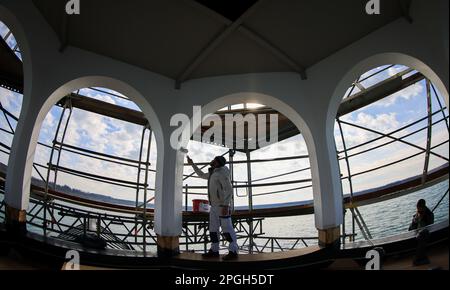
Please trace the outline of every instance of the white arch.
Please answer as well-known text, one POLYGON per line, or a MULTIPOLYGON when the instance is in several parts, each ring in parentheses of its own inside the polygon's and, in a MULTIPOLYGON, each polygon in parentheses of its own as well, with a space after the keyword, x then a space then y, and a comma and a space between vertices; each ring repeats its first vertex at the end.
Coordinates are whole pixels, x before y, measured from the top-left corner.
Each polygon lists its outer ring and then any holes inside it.
MULTIPOLYGON (((248 91, 232 94, 221 97, 214 100, 202 107, 202 117, 216 112, 220 109, 232 104, 247 103, 254 103, 263 104, 279 112, 289 118, 292 123, 295 124, 302 134, 306 143, 310 162, 312 179, 314 202, 316 227, 319 229, 326 229, 330 227, 335 227, 335 225, 329 225, 329 219, 323 216, 333 215, 332 221, 340 221, 340 217, 335 218, 334 201, 329 200, 325 197, 333 190, 328 188, 325 189, 321 188, 319 164, 318 156, 316 150, 318 148, 310 128, 297 111, 289 105, 275 97, 266 94, 248 91)), ((177 192, 182 192, 182 183, 183 165, 185 154, 181 151, 177 151, 177 175, 175 179, 177 192)), ((192 133, 190 128, 185 127, 183 131, 187 134, 192 133)), ((187 147, 187 142, 180 145, 185 148, 187 147)), ((199 128, 193 128, 194 132, 199 128)), ((325 163, 321 166, 327 166, 325 163)))
MULTIPOLYGON (((146 100, 141 93, 126 83, 119 80, 108 77, 100 76, 86 76, 68 82, 57 89, 51 94, 39 108, 35 108, 32 113, 29 108, 27 117, 32 116, 36 116, 34 122, 30 122, 23 124, 25 118, 20 119, 21 125, 27 127, 24 132, 31 132, 31 136, 14 136, 14 142, 24 141, 28 141, 28 144, 17 144, 18 152, 12 152, 12 154, 24 154, 20 152, 27 152, 27 156, 25 164, 18 164, 14 169, 14 174, 8 174, 6 183, 5 198, 6 203, 10 206, 17 209, 26 210, 28 206, 29 198, 29 194, 34 156, 43 121, 51 109, 60 99, 74 91, 89 87, 103 87, 114 90, 125 95, 132 101, 136 103, 142 111, 147 119, 155 135, 158 150, 157 159, 158 164, 163 162, 164 148, 164 140, 161 125, 152 107, 146 100)), ((162 174, 156 171, 156 191, 161 190, 162 178, 162 174)))
MULTIPOLYGON (((24 30, 20 22, 17 18, 9 9, 4 6, 0 4, 0 19, 8 28, 12 34, 15 38, 21 54, 22 60, 23 71, 24 79, 23 81, 24 85, 24 91, 23 96, 27 95, 31 88, 32 64, 32 60, 31 56, 29 43, 24 30)), ((24 98, 23 103, 28 101, 24 98)), ((22 108, 24 108, 24 104, 22 104, 22 108)))
POLYGON ((351 85, 358 77, 371 70, 379 66, 394 64, 403 65, 418 71, 431 81, 437 88, 442 95, 446 104, 446 107, 449 108, 449 91, 447 85, 443 82, 443 78, 436 74, 432 68, 420 60, 412 56, 402 53, 380 53, 367 58, 355 64, 343 77, 339 82, 331 98, 328 110, 327 121, 327 128, 334 128, 334 124, 340 104, 346 92, 351 85))
MULTIPOLYGON (((303 119, 291 106, 276 98, 266 94, 254 92, 240 92, 220 97, 203 106, 202 107, 202 117, 212 114, 225 107, 231 104, 248 103, 254 103, 263 104, 281 113, 291 120, 305 136, 305 140, 308 140, 309 146, 313 146, 310 130, 306 123, 303 119)), ((185 132, 188 132, 189 128, 184 128, 185 132)), ((182 144, 183 148, 188 144, 182 144)))
MULTIPOLYGON (((394 64, 399 65, 403 65, 418 71, 431 81, 437 88, 443 97, 448 109, 449 107, 449 99, 448 80, 445 79, 445 76, 440 76, 429 66, 417 58, 403 53, 395 52, 389 52, 387 53, 380 53, 363 59, 353 60, 356 62, 347 66, 351 67, 337 83, 328 105, 326 125, 326 139, 328 144, 335 144, 334 130, 337 113, 340 105, 348 89, 356 79, 365 73, 373 69, 381 66, 394 64)), ((443 66, 435 69, 445 75, 448 71, 448 64, 442 63, 443 66), (445 70, 445 65, 447 65, 447 70, 445 70)), ((338 165, 332 167, 339 169, 338 165)))
POLYGON ((28 67, 31 63, 30 57, 31 57, 29 44, 27 39, 26 34, 20 22, 14 14, 7 8, 0 3, 0 19, 8 28, 14 36, 16 40, 22 56, 24 62, 24 66, 28 67))

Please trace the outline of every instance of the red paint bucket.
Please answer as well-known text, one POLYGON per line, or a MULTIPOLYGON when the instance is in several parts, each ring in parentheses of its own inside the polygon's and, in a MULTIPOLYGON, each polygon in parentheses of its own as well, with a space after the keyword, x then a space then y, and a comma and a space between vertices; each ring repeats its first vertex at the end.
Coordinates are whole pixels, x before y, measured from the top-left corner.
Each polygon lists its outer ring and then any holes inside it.
POLYGON ((202 212, 209 212, 209 201, 207 200, 194 199, 193 202, 193 212, 197 212, 195 213, 202 212))

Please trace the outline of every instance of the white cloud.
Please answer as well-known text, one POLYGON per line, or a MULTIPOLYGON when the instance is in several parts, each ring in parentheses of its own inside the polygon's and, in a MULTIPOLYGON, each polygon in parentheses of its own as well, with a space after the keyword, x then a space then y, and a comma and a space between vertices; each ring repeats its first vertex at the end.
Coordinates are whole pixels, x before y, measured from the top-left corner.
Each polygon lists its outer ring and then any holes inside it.
POLYGON ((22 95, 13 92, 0 87, 0 101, 5 109, 9 111, 9 112, 18 117, 19 117, 22 104, 22 99, 23 99, 22 95))
POLYGON ((89 93, 84 96, 89 97, 95 99, 112 104, 116 105, 117 104, 115 100, 115 99, 110 96, 106 94, 96 93, 89 92, 89 93))
MULTIPOLYGON (((402 124, 397 119, 397 113, 379 114, 374 116, 360 111, 355 117, 353 113, 342 117, 342 120, 352 124, 358 125, 362 127, 371 129, 383 133, 389 133, 399 128, 402 124)), ((380 136, 379 134, 373 133, 366 130, 343 124, 343 129, 347 148, 363 143, 380 136)), ((342 142, 338 126, 336 124, 335 131, 335 136, 338 148, 342 147, 342 142)), ((371 144, 371 146, 375 146, 375 144, 371 144)))
MULTIPOLYGON (((355 191, 363 190, 378 187, 389 183, 407 178, 421 173, 424 165, 425 155, 422 153, 421 155, 392 166, 375 171, 367 174, 361 175, 354 179, 354 187, 355 191)), ((399 160, 420 152, 420 150, 409 145, 396 142, 386 146, 357 156, 350 159, 352 173, 361 172, 399 160)), ((438 130, 434 130, 432 144, 436 144, 448 140, 449 136, 445 127, 438 130)), ((423 133, 410 137, 407 141, 419 146, 424 147, 426 143, 427 135, 423 133)), ((429 168, 432 169, 443 164, 445 162, 443 159, 431 157, 429 168)), ((433 151, 448 158, 448 143, 433 151)), ((346 175, 346 169, 342 160, 341 165, 341 171, 346 175)), ((378 143, 388 142, 387 138, 378 143)), ((370 147, 376 146, 376 144, 371 144, 370 147)))
POLYGON ((372 105, 374 105, 380 107, 388 107, 395 104, 399 99, 409 100, 418 96, 419 96, 424 93, 424 86, 420 83, 416 83, 396 93, 377 102, 372 105))
MULTIPOLYGON (((65 142, 75 146, 113 155, 137 160, 138 156, 142 131, 142 127, 140 126, 113 119, 96 114, 76 109, 74 109, 68 128, 65 142)), ((60 165, 80 171, 112 177, 122 180, 135 181, 137 172, 135 168, 79 156, 63 151, 60 165)), ((72 187, 91 192, 134 200, 135 196, 135 190, 97 182, 85 179, 73 177, 66 174, 60 174, 58 178, 58 183, 68 185, 72 187)), ((41 131, 41 136, 47 136, 45 143, 50 144, 55 131, 61 110, 57 110, 48 114, 43 124, 41 131)), ((35 161, 43 164, 47 164, 49 155, 43 147, 37 150, 35 161)), ((152 164, 151 168, 155 168, 156 164, 156 143, 153 142, 151 150, 151 159, 152 164)), ((154 174, 150 172, 150 187, 154 188, 154 174)), ((64 124, 68 115, 67 113, 62 124, 64 124)), ((147 147, 147 141, 144 147, 144 153, 147 147)), ((106 97, 101 99, 105 101, 109 101, 106 97)), ((61 128, 60 137, 63 131, 61 128)))
MULTIPOLYGON (((399 99, 409 100, 423 93, 424 91, 424 87, 421 83, 417 83, 402 90, 371 105, 372 106, 384 107, 388 107, 395 104, 399 99)), ((361 82, 362 85, 366 88, 371 87, 399 73, 408 69, 408 67, 400 65, 396 65, 388 69, 373 76, 368 79, 361 82)), ((387 66, 383 66, 374 69, 364 74, 361 78, 362 79, 386 67, 387 66)), ((356 90, 352 93, 355 93, 360 90, 356 90)), ((369 108, 370 106, 366 107, 369 108)))
POLYGON ((0 35, 3 39, 4 37, 7 33, 9 30, 5 24, 4 23, 0 21, 0 35))
POLYGON ((396 66, 389 68, 387 71, 388 76, 391 77, 401 72, 407 70, 405 69, 409 69, 407 67, 403 66, 396 66))
POLYGON ((0 88, 0 101, 5 109, 10 107, 10 103, 13 98, 13 94, 11 91, 0 88))

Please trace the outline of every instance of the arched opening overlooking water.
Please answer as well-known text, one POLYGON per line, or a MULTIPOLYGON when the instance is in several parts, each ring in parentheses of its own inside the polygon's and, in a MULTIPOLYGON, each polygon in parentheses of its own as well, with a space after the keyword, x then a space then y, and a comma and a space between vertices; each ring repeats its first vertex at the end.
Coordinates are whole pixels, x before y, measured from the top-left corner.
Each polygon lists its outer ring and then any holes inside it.
POLYGON ((435 221, 439 222, 448 219, 448 188, 449 128, 448 111, 443 97, 435 84, 428 79, 421 72, 403 65, 393 64, 377 67, 365 73, 352 83, 342 100, 335 125, 335 137, 342 179, 342 185, 345 202, 354 206, 347 206, 342 232, 348 235, 346 240, 380 238, 406 232, 414 214, 417 200, 425 199, 429 208, 435 211, 435 221))
POLYGON ((0 189, 0 220, 4 220, 4 208, 3 204, 4 196, 4 186, 12 143, 14 135, 20 115, 23 101, 23 69, 21 52, 16 39, 13 33, 4 23, 0 21, 0 178, 1 182, 0 189))
MULTIPOLYGON (((188 154, 203 172, 207 172, 210 162, 216 156, 224 156, 227 160, 233 186, 232 208, 234 213, 234 226, 237 233, 240 252, 247 253, 278 252, 317 244, 317 230, 314 223, 312 176, 307 142, 295 123, 283 114, 276 106, 272 107, 263 101, 243 103, 246 98, 242 97, 240 102, 221 101, 221 106, 217 106, 210 112, 215 112, 213 117, 206 115, 201 126, 193 135, 187 146, 188 154), (225 121, 227 117, 233 118, 239 115, 245 117, 255 116, 254 120, 258 120, 258 115, 266 115, 264 128, 258 123, 256 140, 260 140, 264 130, 266 140, 270 141, 270 131, 277 127, 276 141, 250 149, 252 125, 244 122, 235 126, 234 136, 226 135, 225 121), (209 134, 214 125, 219 126, 223 134, 218 142, 216 135, 209 134), (238 126, 245 131, 242 148, 238 148, 238 126), (276 119, 270 120, 270 114, 277 115, 276 119), (194 139, 197 133, 202 139, 194 139)), ((199 220, 199 214, 191 211, 203 210, 192 207, 203 199, 206 205, 208 198, 207 181, 198 177, 189 164, 185 163, 183 170, 183 209, 185 213, 185 221, 192 219, 200 224, 199 236, 204 234, 208 236, 206 214, 199 220)), ((182 250, 192 250, 203 252, 207 246, 202 238, 197 244, 193 243, 182 250)), ((186 221, 184 231, 188 231, 189 225, 186 221)), ((208 106, 205 110, 212 109, 208 106)))
POLYGON ((113 249, 143 251, 156 251, 152 221, 152 215, 154 207, 157 152, 155 135, 150 124, 138 106, 128 97, 111 89, 98 87, 89 87, 72 92, 58 101, 47 114, 41 127, 33 165, 30 200, 27 221, 29 231, 64 240, 85 244, 94 241, 94 247, 113 249))

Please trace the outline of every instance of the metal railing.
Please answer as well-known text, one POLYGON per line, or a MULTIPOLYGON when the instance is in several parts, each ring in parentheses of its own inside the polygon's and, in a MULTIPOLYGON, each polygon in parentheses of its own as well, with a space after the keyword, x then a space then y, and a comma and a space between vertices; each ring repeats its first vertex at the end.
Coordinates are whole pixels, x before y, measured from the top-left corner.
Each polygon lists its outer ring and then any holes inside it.
MULTIPOLYGON (((155 251, 157 246, 156 235, 153 229, 153 219, 151 215, 145 220, 142 215, 136 215, 131 213, 111 210, 100 212, 67 205, 59 203, 54 199, 45 205, 45 201, 32 197, 30 201, 30 207, 27 213, 27 224, 29 230, 44 235, 44 228, 47 236, 70 242, 77 242, 88 234, 96 236, 104 240, 108 249, 135 251, 155 251), (45 219, 44 211, 48 211, 45 219)), ((262 223, 264 219, 253 219, 255 228, 250 231, 248 219, 237 219, 233 221, 238 237, 238 243, 241 251, 246 251, 249 247, 249 233, 251 232, 255 239, 271 241, 261 245, 253 244, 256 253, 268 252, 283 251, 289 249, 280 245, 280 240, 293 243, 290 249, 309 246, 305 241, 317 241, 317 237, 305 237, 277 238, 264 236, 262 223)), ((180 238, 180 250, 187 252, 206 252, 209 241, 208 222, 206 221, 183 222, 182 234, 180 238)), ((0 204, 0 214, 5 215, 5 205, 3 200, 0 204)), ((226 246, 224 238, 222 240, 222 249, 226 246)), ((4 192, 0 187, 0 197, 4 192)))

